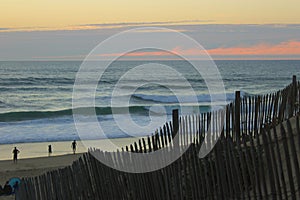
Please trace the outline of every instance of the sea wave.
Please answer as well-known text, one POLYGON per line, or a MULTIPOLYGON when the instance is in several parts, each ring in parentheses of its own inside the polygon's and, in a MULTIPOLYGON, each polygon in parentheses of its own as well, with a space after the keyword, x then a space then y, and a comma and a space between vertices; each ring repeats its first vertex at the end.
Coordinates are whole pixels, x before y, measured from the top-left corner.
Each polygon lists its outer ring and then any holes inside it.
POLYGON ((155 105, 143 105, 139 106, 119 107, 83 107, 72 109, 73 108, 59 110, 55 111, 22 111, 12 112, 0 113, 0 123, 6 123, 22 121, 33 120, 47 119, 58 118, 66 118, 71 119, 73 114, 78 115, 86 116, 90 116, 96 113, 96 115, 102 119, 106 119, 106 116, 110 118, 112 115, 116 114, 120 115, 129 113, 132 115, 148 116, 150 112, 150 114, 165 115, 172 115, 172 111, 175 109, 183 109, 182 111, 188 110, 193 113, 193 111, 198 111, 195 113, 202 112, 209 112, 211 108, 211 105, 205 105, 185 104, 181 105, 175 104, 168 105, 163 105, 164 109, 161 108, 161 106, 156 107, 155 105))
MULTIPOLYGON (((130 112, 130 114, 141 115, 148 115, 150 111, 156 113, 156 109, 149 109, 158 104, 165 107, 167 114, 171 114, 173 109, 178 109, 183 106, 188 107, 196 107, 200 108, 205 111, 209 111, 211 105, 223 105, 229 102, 234 100, 234 94, 229 92, 226 96, 226 102, 222 101, 223 95, 219 94, 220 95, 215 94, 214 97, 215 102, 211 102, 212 97, 208 94, 204 94, 198 95, 196 99, 188 95, 179 97, 180 101, 179 103, 177 96, 173 95, 165 96, 161 95, 157 95, 135 94, 131 96, 131 102, 130 106, 111 107, 111 106, 86 107, 74 108, 76 109, 69 108, 58 110, 41 110, 19 111, 15 111, 0 113, 0 122, 10 122, 30 120, 34 120, 48 118, 56 118, 66 116, 72 116, 74 113, 84 115, 90 115, 95 112, 89 112, 95 110, 96 115, 101 116, 116 114, 124 114, 130 112)), ((7 106, 7 103, 0 101, 0 107, 4 107, 7 106)), ((242 96, 252 95, 241 91, 242 96)), ((125 96, 120 96, 119 98, 120 100, 125 96)))
POLYGON ((3 78, 1 84, 7 86, 16 86, 23 85, 21 86, 28 85, 40 85, 41 83, 54 84, 52 83, 59 84, 74 84, 74 78, 58 77, 23 77, 17 78, 13 77, 15 78, 3 78))
MULTIPOLYGON (((224 94, 211 94, 213 95, 208 94, 204 94, 198 95, 197 95, 196 99, 194 96, 190 95, 180 95, 182 96, 170 95, 167 96, 163 95, 153 95, 139 94, 135 94, 131 96, 136 100, 141 100, 147 102, 162 103, 205 103, 205 102, 209 104, 213 98, 214 102, 219 102, 224 100, 224 94), (180 102, 179 101, 180 98, 180 102)), ((225 100, 227 101, 231 101, 235 99, 235 94, 233 93, 227 93, 228 94, 225 94, 226 98, 225 100)), ((241 96, 242 96, 251 95, 244 92, 241 92, 241 96)))
POLYGON ((138 114, 138 113, 142 114, 148 112, 147 108, 143 106, 133 106, 129 107, 113 107, 115 108, 109 107, 86 107, 76 108, 73 110, 72 108, 54 111, 24 111, 14 112, 0 113, 0 122, 10 122, 19 121, 32 120, 46 118, 54 118, 73 115, 73 112, 79 114, 86 115, 90 115, 92 109, 95 110, 96 114, 99 115, 111 115, 113 111, 115 113, 113 114, 118 114, 127 113, 129 108, 129 112, 132 113, 138 114))

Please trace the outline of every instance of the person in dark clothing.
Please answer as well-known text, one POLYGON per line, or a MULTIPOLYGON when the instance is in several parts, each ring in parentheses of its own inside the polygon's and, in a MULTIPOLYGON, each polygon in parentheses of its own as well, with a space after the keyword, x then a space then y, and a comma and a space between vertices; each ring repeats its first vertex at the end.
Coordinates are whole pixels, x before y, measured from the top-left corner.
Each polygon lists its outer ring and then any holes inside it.
POLYGON ((72 145, 71 145, 73 150, 73 154, 75 154, 76 150, 76 146, 77 146, 76 140, 75 139, 72 143, 72 145))
POLYGON ((13 159, 14 163, 17 163, 18 155, 20 152, 15 146, 12 153, 13 153, 13 159))
POLYGON ((0 184, 0 197, 3 193, 4 195, 4 192, 2 186, 0 184))
POLYGON ((12 187, 10 186, 8 181, 7 181, 3 189, 4 194, 9 195, 13 194, 12 193, 12 187))
POLYGON ((15 183, 13 186, 13 193, 16 193, 17 189, 18 191, 19 184, 20 183, 16 182, 15 183))
POLYGON ((48 145, 48 156, 51 156, 52 152, 52 146, 50 145, 48 145))

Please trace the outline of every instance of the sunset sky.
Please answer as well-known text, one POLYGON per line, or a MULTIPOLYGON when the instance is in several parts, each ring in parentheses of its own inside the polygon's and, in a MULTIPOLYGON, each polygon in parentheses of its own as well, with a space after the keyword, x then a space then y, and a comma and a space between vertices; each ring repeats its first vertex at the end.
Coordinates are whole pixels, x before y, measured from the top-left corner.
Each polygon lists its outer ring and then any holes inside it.
MULTIPOLYGON (((225 0, 213 0, 209 1, 189 0, 183 1, 179 0, 167 1, 155 0, 151 1, 131 0, 127 1, 121 0, 104 1, 100 0, 72 1, 42 0, 2 0, 0 9, 1 13, 0 24, 0 60, 39 60, 82 59, 99 43, 112 35, 131 28, 153 26, 174 29, 186 34, 198 41, 215 59, 300 59, 300 17, 299 12, 300 0, 225 0)), ((192 49, 181 49, 181 53, 193 54, 192 49)), ((174 49, 181 46, 174 44, 174 49)), ((130 55, 135 58, 140 55, 130 55)))

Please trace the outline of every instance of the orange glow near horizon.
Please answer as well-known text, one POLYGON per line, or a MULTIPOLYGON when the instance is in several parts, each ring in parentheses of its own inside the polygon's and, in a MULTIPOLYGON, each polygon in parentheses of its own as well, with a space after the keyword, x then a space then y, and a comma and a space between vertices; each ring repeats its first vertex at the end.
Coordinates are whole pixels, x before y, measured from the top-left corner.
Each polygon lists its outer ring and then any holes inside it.
POLYGON ((237 47, 221 48, 211 49, 206 51, 211 55, 300 55, 300 42, 296 41, 289 41, 287 42, 283 42, 279 44, 272 45, 268 44, 259 44, 247 47, 237 47))
MULTIPOLYGON (((300 41, 289 41, 276 44, 273 45, 269 44, 257 44, 252 46, 244 47, 238 47, 218 48, 206 50, 207 53, 212 56, 243 56, 274 55, 300 55, 300 41)), ((175 47, 171 52, 161 51, 160 50, 156 51, 145 51, 131 52, 124 55, 120 53, 105 54, 97 55, 102 58, 107 57, 113 57, 117 56, 134 57, 157 56, 159 57, 176 55, 191 56, 196 56, 202 54, 206 52, 195 49, 183 49, 179 47, 175 47)))

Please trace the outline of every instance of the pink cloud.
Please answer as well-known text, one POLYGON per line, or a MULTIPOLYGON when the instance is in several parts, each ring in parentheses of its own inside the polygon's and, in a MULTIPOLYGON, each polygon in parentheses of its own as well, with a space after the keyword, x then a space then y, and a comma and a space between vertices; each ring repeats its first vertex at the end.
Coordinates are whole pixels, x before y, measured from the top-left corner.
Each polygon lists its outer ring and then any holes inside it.
POLYGON ((168 56, 172 55, 172 53, 164 51, 139 51, 135 52, 131 52, 126 54, 120 53, 101 54, 100 56, 103 57, 116 57, 114 56, 118 57, 120 56, 131 57, 135 57, 152 56, 168 56))
POLYGON ((158 50, 156 51, 141 51, 131 52, 126 54, 120 53, 116 53, 102 54, 98 56, 105 57, 116 57, 114 56, 120 57, 118 56, 132 57, 155 56, 164 56, 185 55, 194 56, 205 53, 205 51, 197 49, 183 49, 180 47, 176 47, 169 51, 158 50))
POLYGON ((288 41, 277 44, 271 45, 273 44, 267 44, 263 43, 250 46, 244 46, 223 48, 223 47, 211 49, 205 51, 198 49, 183 49, 180 47, 175 47, 169 52, 164 51, 160 50, 154 51, 142 51, 132 52, 125 54, 120 53, 102 54, 98 56, 103 57, 119 56, 130 57, 146 57, 144 56, 153 57, 159 57, 176 55, 191 56, 195 56, 207 53, 212 56, 250 56, 255 55, 253 56, 274 55, 300 55, 300 42, 296 41, 288 41))
POLYGON ((220 48, 210 49, 206 51, 211 55, 300 55, 300 42, 296 41, 287 41, 289 42, 284 42, 277 44, 273 45, 269 44, 259 44, 251 46, 245 47, 238 47, 220 48))

